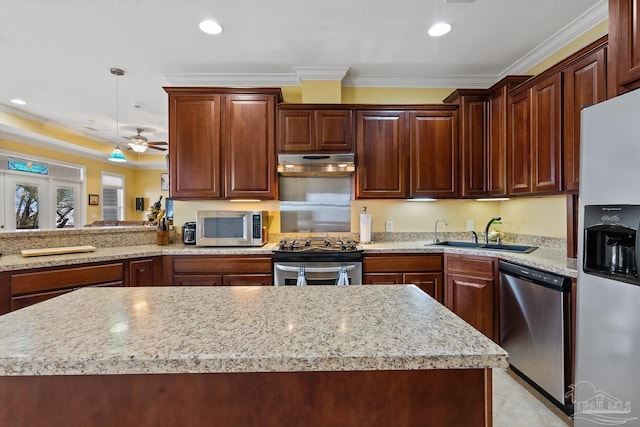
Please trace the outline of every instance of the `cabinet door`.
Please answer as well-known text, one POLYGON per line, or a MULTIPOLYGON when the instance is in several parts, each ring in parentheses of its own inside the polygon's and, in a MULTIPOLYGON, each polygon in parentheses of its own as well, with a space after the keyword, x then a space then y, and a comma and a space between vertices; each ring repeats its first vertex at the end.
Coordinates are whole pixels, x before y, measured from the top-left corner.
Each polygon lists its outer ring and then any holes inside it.
POLYGON ((199 274, 194 275, 173 275, 173 286, 219 286, 223 284, 222 275, 208 274, 199 274))
POLYGON ((317 110, 315 113, 316 148, 318 151, 337 152, 351 152, 353 149, 352 124, 352 114, 351 110, 317 110))
POLYGON ((404 284, 413 284, 417 286, 426 293, 441 303, 444 303, 444 296, 443 275, 440 273, 404 273, 404 284))
POLYGON ((407 143, 405 139, 406 129, 405 113, 401 111, 359 111, 356 118, 357 168, 357 187, 356 197, 361 198, 407 198, 407 143))
POLYGON ((507 170, 508 178, 508 194, 527 194, 531 192, 531 163, 530 104, 529 91, 523 91, 514 97, 510 97, 509 105, 508 124, 508 166, 507 170))
POLYGON ((411 173, 410 196, 415 197, 454 197, 458 195, 458 147, 457 124, 457 112, 449 111, 445 112, 439 111, 410 112, 409 124, 410 128, 410 145, 411 173))
POLYGON ((464 320, 487 336, 493 339, 493 280, 489 279, 463 275, 453 274, 447 274, 446 292, 447 294, 445 298, 446 306, 464 320))
POLYGON ((532 193, 557 192, 561 190, 562 164, 561 166, 562 130, 561 126, 562 122, 561 95, 562 91, 562 73, 555 73, 534 86, 531 90, 531 126, 532 132, 531 136, 532 180, 532 193))
POLYGON ((268 274, 227 274, 223 276, 223 285, 228 286, 272 286, 273 282, 272 275, 268 274))
POLYGON ((220 119, 221 99, 220 95, 169 95, 169 181, 170 185, 169 196, 176 199, 203 198, 218 198, 222 196, 221 185, 220 119))
POLYGON ((154 259, 144 259, 140 260, 133 260, 129 262, 129 286, 137 287, 140 286, 151 286, 156 285, 154 272, 155 270, 155 263, 154 259))
POLYGON ((384 284, 402 284, 404 279, 404 278, 402 273, 364 273, 363 276, 363 284, 375 285, 384 284))
POLYGON ((564 77, 564 162, 564 190, 577 191, 579 187, 580 141, 580 126, 581 108, 601 102, 606 99, 606 47, 602 47, 584 58, 573 64, 563 71, 564 77))
POLYGON ((278 152, 313 152, 316 148, 316 137, 314 117, 314 110, 284 110, 280 109, 278 113, 278 152))
POLYGON ((224 96, 223 122, 223 140, 222 144, 225 161, 225 198, 248 198, 273 199, 277 198, 276 190, 275 131, 275 96, 254 94, 235 94, 224 96))
POLYGON ((461 156, 461 197, 478 197, 487 195, 487 156, 485 131, 486 104, 486 96, 471 96, 467 95, 462 97, 460 119, 461 123, 460 125, 461 133, 460 138, 461 156))
POLYGON ((487 105, 487 190, 488 194, 495 196, 507 196, 507 118, 506 116, 507 88, 503 87, 501 90, 495 93, 490 96, 487 105))
POLYGON ((609 44, 612 50, 613 57, 609 62, 611 70, 615 70, 615 81, 617 88, 617 94, 621 94, 630 90, 640 87, 640 0, 609 0, 609 44))

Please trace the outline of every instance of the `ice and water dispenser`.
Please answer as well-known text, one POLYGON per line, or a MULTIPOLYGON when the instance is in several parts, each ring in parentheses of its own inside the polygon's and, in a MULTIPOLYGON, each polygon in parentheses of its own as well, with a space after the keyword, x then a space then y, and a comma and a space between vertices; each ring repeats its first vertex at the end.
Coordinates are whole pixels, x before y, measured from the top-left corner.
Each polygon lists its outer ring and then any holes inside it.
POLYGON ((584 216, 584 263, 583 268, 585 272, 618 280, 634 282, 638 282, 638 264, 637 257, 640 234, 638 232, 640 221, 640 205, 586 205, 584 216))

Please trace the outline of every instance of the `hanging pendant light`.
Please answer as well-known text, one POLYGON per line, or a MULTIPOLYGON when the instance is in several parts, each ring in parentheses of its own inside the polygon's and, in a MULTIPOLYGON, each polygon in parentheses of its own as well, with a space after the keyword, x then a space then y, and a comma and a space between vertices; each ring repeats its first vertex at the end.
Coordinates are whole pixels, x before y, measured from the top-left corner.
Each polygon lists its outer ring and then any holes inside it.
MULTIPOLYGON (((119 139, 119 128, 118 105, 118 77, 125 74, 124 70, 117 68, 111 68, 110 73, 116 76, 116 141, 119 139)), ((116 146, 108 159, 109 161, 118 162, 126 162, 127 160, 124 155, 118 143, 116 142, 116 146)))

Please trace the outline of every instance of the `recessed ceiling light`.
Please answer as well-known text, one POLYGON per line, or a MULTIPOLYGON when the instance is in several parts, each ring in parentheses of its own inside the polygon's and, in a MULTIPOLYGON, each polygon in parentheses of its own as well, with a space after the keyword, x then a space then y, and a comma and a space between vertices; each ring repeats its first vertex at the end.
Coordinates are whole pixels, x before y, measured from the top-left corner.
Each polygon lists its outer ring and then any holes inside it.
POLYGON ((447 23, 442 22, 434 24, 428 31, 428 34, 433 37, 438 37, 447 34, 451 29, 451 25, 447 23))
POLYGON ((203 20, 199 25, 200 30, 208 34, 214 35, 219 34, 223 31, 221 25, 216 22, 212 20, 203 20))
POLYGON ((11 102, 18 105, 25 105, 27 104, 26 101, 23 100, 18 98, 13 98, 15 99, 11 99, 11 102))

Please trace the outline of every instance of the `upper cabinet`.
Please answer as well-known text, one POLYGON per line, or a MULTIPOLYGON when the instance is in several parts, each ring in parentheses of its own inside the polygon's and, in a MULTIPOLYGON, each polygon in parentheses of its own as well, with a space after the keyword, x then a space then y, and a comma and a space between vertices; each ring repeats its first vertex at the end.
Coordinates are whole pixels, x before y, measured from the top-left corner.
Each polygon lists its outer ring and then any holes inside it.
POLYGON ((608 61, 608 72, 612 74, 610 80, 610 86, 611 92, 608 96, 615 96, 640 87, 640 0, 609 0, 609 33, 610 57, 608 61))
POLYGON ((508 195, 507 170, 507 116, 508 112, 507 107, 508 92, 514 87, 522 83, 530 78, 530 76, 507 76, 498 82, 488 90, 488 96, 486 104, 486 187, 487 195, 499 197, 508 195))
POLYGON ((460 197, 479 197, 487 195, 487 157, 485 132, 486 126, 487 90, 482 90, 467 89, 454 91, 444 102, 459 105, 460 153, 459 157, 460 169, 460 197))
POLYGON ((278 110, 278 121, 277 152, 282 153, 333 152, 353 152, 352 109, 327 109, 306 105, 293 105, 281 104, 278 110))
POLYGON ((263 199, 277 199, 277 178, 275 168, 275 106, 281 99, 280 89, 246 89, 165 87, 169 97, 169 153, 170 197, 176 199, 254 198, 263 199))
POLYGON ((169 193, 171 198, 218 198, 222 196, 221 181, 221 146, 220 142, 221 134, 220 114, 221 108, 221 95, 204 93, 186 93, 172 94, 171 89, 166 89, 169 94, 169 160, 170 188, 169 193))
POLYGON ((458 165, 458 133, 457 108, 450 106, 443 106, 427 110, 413 111, 409 112, 410 196, 418 198, 440 198, 455 197, 459 196, 458 165))
POLYGON ((564 189, 568 191, 577 191, 579 187, 580 139, 580 120, 582 108, 604 101, 607 97, 607 47, 605 43, 597 46, 583 57, 570 65, 563 71, 564 91, 564 127, 564 189))
POLYGON ((357 174, 356 197, 361 198, 393 198, 454 197, 458 195, 458 139, 457 106, 432 105, 422 108, 406 106, 401 110, 384 109, 356 111, 356 136, 357 174))
POLYGON ((408 197, 407 184, 407 153, 406 116, 404 111, 356 111, 356 149, 357 161, 356 176, 357 180, 356 197, 361 198, 404 198, 408 197))

